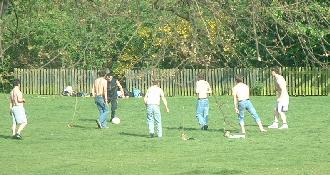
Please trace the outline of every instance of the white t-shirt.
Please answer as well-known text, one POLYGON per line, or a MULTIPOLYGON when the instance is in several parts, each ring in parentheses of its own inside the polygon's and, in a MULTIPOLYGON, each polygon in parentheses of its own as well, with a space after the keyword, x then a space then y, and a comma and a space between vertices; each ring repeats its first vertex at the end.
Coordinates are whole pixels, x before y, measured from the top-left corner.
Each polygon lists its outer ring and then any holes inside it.
POLYGON ((209 83, 207 81, 203 80, 200 80, 196 82, 196 93, 198 94, 198 98, 206 98, 208 97, 208 93, 211 93, 211 89, 209 83))
POLYGON ((147 89, 146 97, 147 101, 146 99, 146 104, 151 105, 149 104, 160 105, 160 98, 163 97, 164 97, 164 93, 162 89, 159 87, 154 85, 154 86, 149 87, 148 91, 147 89))

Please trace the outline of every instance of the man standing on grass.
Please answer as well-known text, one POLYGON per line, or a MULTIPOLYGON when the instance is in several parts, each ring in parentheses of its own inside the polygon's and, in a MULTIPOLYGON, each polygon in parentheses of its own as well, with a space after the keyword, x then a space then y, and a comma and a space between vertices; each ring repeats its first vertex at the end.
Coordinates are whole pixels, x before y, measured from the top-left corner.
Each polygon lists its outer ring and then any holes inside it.
POLYGON ((234 86, 232 90, 234 102, 234 108, 236 113, 238 114, 239 122, 241 129, 241 133, 244 134, 246 133, 245 129, 244 118, 244 114, 245 108, 250 113, 255 120, 258 125, 261 132, 265 132, 266 131, 263 127, 261 120, 256 111, 253 105, 249 99, 249 87, 245 84, 243 82, 243 78, 238 75, 236 75, 235 78, 236 85, 234 86))
POLYGON ((146 106, 147 110, 147 120, 149 131, 150 137, 153 138, 154 136, 154 124, 156 124, 157 130, 158 138, 162 138, 162 124, 161 120, 160 103, 160 98, 161 98, 165 106, 166 110, 166 112, 170 112, 169 111, 166 98, 165 98, 163 90, 159 87, 159 81, 157 80, 153 80, 152 82, 152 86, 148 88, 144 98, 144 102, 146 106))
POLYGON ((12 134, 13 138, 20 139, 22 139, 21 133, 24 128, 26 127, 27 123, 27 119, 25 111, 23 104, 25 103, 25 100, 21 91, 20 90, 20 80, 16 79, 15 79, 13 83, 14 88, 12 90, 10 93, 10 112, 12 116, 12 122, 13 120, 12 129, 12 134), (19 127, 17 129, 17 125, 18 123, 19 127))
POLYGON ((211 88, 208 82, 206 81, 205 80, 203 74, 199 74, 198 76, 198 80, 196 83, 196 91, 198 98, 196 110, 196 117, 200 125, 202 131, 203 130, 207 130, 208 128, 208 121, 209 107, 208 94, 212 93, 211 88))
POLYGON ((96 121, 99 128, 108 128, 107 125, 107 117, 109 112, 108 105, 107 100, 108 102, 107 91, 107 81, 105 77, 106 74, 105 71, 100 71, 98 74, 99 78, 97 78, 94 82, 94 86, 93 88, 94 90, 93 94, 95 98, 95 102, 99 111, 100 115, 99 114, 99 119, 97 120, 96 121))
POLYGON ((118 106, 117 98, 118 96, 117 91, 119 87, 119 89, 121 94, 119 95, 122 97, 124 97, 124 91, 119 81, 113 77, 111 73, 109 73, 106 75, 107 83, 107 87, 108 103, 111 103, 111 115, 110 122, 114 118, 116 114, 116 110, 118 106))
POLYGON ((289 111, 288 110, 289 102, 289 97, 287 88, 287 84, 283 76, 279 74, 281 73, 280 72, 279 68, 275 67, 271 69, 272 71, 272 75, 275 79, 275 83, 277 98, 276 105, 274 111, 274 119, 273 123, 267 128, 282 129, 288 129, 288 125, 286 120, 286 116, 285 112, 289 111), (283 123, 281 127, 279 128, 278 122, 278 118, 279 114, 281 118, 283 123))

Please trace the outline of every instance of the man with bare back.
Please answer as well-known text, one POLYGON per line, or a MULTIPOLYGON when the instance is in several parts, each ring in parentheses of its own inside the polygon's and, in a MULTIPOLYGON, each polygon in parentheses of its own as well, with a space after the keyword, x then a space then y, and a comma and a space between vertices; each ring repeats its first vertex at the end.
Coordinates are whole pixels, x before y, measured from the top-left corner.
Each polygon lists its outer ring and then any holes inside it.
POLYGON ((12 128, 12 134, 13 138, 18 139, 22 139, 21 132, 26 126, 27 124, 27 119, 23 103, 25 103, 25 100, 21 91, 20 90, 20 80, 16 79, 15 79, 13 83, 14 88, 12 90, 10 93, 10 112, 12 116, 13 121, 12 128), (17 125, 18 123, 19 127, 17 129, 17 125))
POLYGON ((99 111, 100 115, 98 120, 96 120, 98 127, 102 129, 104 128, 108 128, 107 123, 107 118, 109 111, 108 105, 107 100, 108 102, 107 91, 107 81, 105 77, 106 73, 105 71, 101 71, 99 72, 98 73, 98 78, 94 82, 94 88, 93 86, 94 91, 93 94, 95 98, 95 102, 99 111))
POLYGON ((272 75, 275 79, 275 83, 277 98, 276 105, 274 111, 274 119, 273 123, 267 128, 278 129, 288 129, 288 126, 286 118, 286 114, 284 114, 288 111, 289 101, 289 97, 287 88, 287 84, 284 78, 280 73, 280 72, 279 68, 275 67, 271 69, 272 71, 272 75), (280 116, 282 120, 282 125, 280 128, 278 122, 279 124, 278 117, 280 116))
POLYGON ((236 74, 235 79, 236 84, 233 88, 233 92, 234 106, 235 111, 238 115, 239 121, 239 123, 241 127, 241 133, 244 134, 245 134, 244 114, 244 111, 247 110, 252 116, 255 120, 258 125, 261 132, 265 132, 266 131, 263 127, 261 120, 254 107, 252 103, 249 98, 249 87, 245 84, 243 83, 243 79, 241 76, 237 75, 236 74))

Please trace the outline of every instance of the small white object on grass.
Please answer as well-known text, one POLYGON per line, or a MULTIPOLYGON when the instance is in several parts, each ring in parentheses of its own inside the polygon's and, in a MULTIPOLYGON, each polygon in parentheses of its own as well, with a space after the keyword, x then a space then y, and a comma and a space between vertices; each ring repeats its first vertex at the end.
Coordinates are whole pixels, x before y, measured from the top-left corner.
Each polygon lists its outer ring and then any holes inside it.
POLYGON ((111 122, 114 124, 120 124, 120 118, 116 117, 114 117, 111 122))
POLYGON ((224 136, 231 139, 245 138, 245 134, 232 134, 228 131, 226 131, 224 136))

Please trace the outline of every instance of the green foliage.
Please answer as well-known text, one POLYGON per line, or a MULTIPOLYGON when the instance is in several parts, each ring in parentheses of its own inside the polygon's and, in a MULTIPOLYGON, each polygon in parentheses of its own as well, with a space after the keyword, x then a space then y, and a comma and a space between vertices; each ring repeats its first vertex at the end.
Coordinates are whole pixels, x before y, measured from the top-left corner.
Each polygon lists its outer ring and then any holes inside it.
POLYGON ((156 0, 140 1, 104 0, 92 1, 82 0, 78 1, 68 0, 45 1, 39 0, 17 0, 10 3, 3 9, 1 19, 0 56, 8 62, 2 64, 7 71, 14 67, 29 68, 66 68, 71 67, 87 69, 109 68, 118 75, 123 75, 126 70, 136 68, 159 68, 252 67, 260 67, 276 65, 289 66, 327 66, 329 55, 329 23, 330 17, 329 2, 325 1, 278 1, 222 1, 185 1, 177 0, 160 1, 156 0))
POLYGON ((251 87, 252 94, 255 95, 259 96, 262 95, 262 92, 264 88, 264 83, 260 82, 261 81, 258 81, 254 82, 254 83, 251 87))

